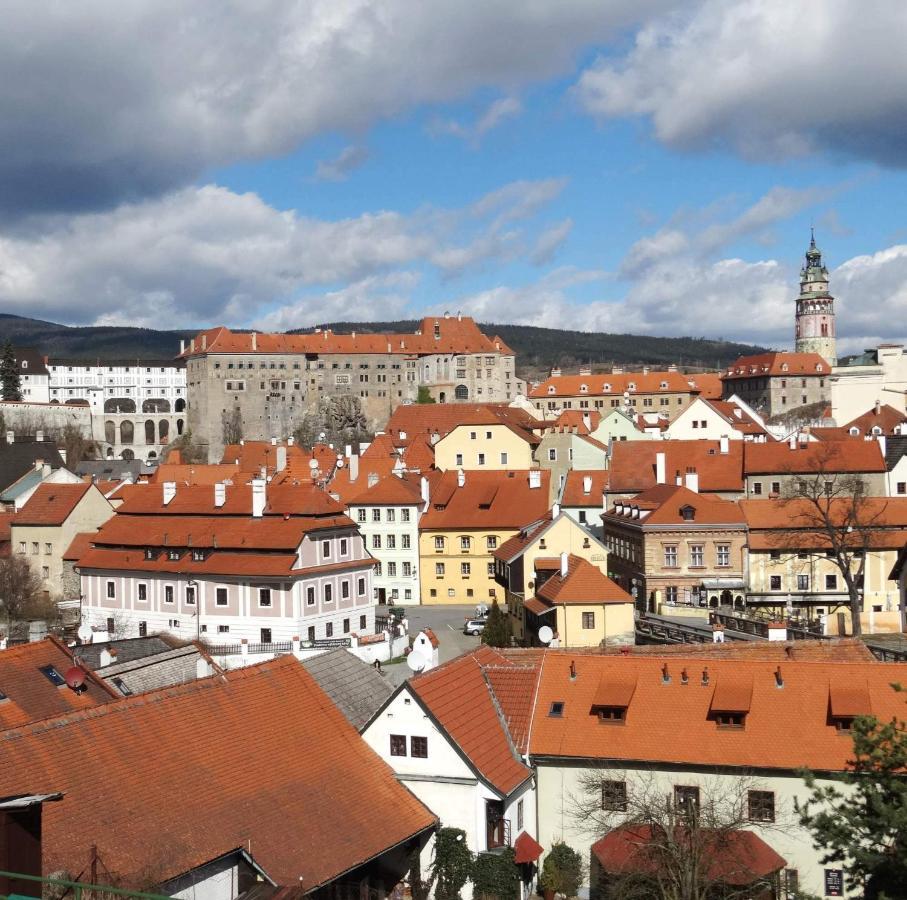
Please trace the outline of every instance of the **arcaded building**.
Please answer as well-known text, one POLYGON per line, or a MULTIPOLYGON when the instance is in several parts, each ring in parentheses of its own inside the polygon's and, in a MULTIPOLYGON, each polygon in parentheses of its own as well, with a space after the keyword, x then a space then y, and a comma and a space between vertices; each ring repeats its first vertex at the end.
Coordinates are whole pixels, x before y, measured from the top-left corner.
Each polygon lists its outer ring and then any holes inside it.
POLYGON ((398 405, 416 400, 420 387, 425 387, 437 402, 507 402, 518 394, 513 351, 498 337, 487 337, 469 316, 425 317, 414 334, 337 333, 319 329, 307 334, 272 334, 232 331, 223 327, 202 332, 183 347, 181 355, 186 361, 189 399, 188 424, 195 440, 208 447, 209 459, 219 459, 224 445, 224 417, 240 410, 242 437, 253 441, 290 436, 308 411, 315 410, 323 399, 356 397, 368 425, 382 425, 398 405))

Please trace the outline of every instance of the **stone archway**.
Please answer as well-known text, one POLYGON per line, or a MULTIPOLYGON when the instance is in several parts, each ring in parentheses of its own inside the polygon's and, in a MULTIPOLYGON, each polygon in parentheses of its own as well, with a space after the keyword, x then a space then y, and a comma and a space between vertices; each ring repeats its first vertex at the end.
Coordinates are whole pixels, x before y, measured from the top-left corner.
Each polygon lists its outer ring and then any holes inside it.
POLYGON ((169 439, 169 428, 170 424, 168 420, 164 419, 159 421, 158 427, 159 443, 164 444, 168 443, 169 439))
POLYGON ((116 443, 116 424, 112 421, 109 420, 105 422, 105 441, 111 445, 116 443))
POLYGON ((104 401, 104 413, 136 413, 136 402, 130 398, 111 398, 104 401))
POLYGON ((156 443, 155 436, 155 424, 153 420, 149 419, 144 422, 145 440, 146 445, 152 445, 156 443))
POLYGON ((126 420, 120 423, 120 439, 122 444, 132 444, 134 441, 134 426, 132 422, 128 420, 126 420))
POLYGON ((733 606, 733 596, 731 590, 722 590, 720 597, 720 605, 729 607, 733 606))
POLYGON ((143 401, 142 408, 142 413, 170 413, 170 403, 167 399, 161 398, 150 398, 143 401))

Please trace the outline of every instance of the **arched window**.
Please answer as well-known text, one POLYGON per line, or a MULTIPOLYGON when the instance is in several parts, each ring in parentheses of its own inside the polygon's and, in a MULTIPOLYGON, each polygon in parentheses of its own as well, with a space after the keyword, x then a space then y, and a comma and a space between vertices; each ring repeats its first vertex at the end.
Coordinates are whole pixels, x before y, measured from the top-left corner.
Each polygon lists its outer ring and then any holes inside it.
POLYGON ((120 436, 122 444, 132 444, 134 440, 134 426, 132 422, 127 420, 122 422, 120 426, 120 436))
POLYGON ((170 412, 170 404, 168 400, 163 398, 157 398, 153 399, 147 399, 143 401, 142 408, 142 413, 165 413, 170 412))
POLYGON ((155 442, 155 425, 153 420, 150 419, 145 421, 144 425, 145 435, 145 441, 146 445, 153 445, 155 442))
POLYGON ((136 413, 136 408, 135 401, 129 398, 111 398, 104 401, 104 413, 136 413))
POLYGON ((132 450, 127 448, 122 451, 121 455, 121 459, 130 461, 134 459, 134 453, 132 450))
POLYGON ((165 419, 159 421, 158 430, 160 443, 164 444, 168 443, 169 437, 169 421, 165 419))
POLYGON ((467 400, 469 395, 468 389, 467 385, 456 385, 455 392, 455 400, 467 400))
POLYGON ((184 398, 179 398, 175 401, 174 408, 174 412, 181 412, 185 411, 186 406, 186 402, 184 398))
POLYGON ((105 441, 110 444, 116 444, 116 427, 114 422, 109 420, 105 422, 105 441))
POLYGON ((177 434, 182 436, 184 425, 184 420, 179 418, 176 422, 177 434))

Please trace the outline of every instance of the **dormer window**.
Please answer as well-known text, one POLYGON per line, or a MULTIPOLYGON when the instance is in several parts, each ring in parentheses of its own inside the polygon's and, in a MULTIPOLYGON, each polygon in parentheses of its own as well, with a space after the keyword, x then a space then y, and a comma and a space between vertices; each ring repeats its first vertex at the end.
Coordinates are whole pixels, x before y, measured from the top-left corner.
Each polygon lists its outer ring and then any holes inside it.
POLYGON ((596 710, 599 721, 604 724, 619 723, 624 724, 626 716, 626 708, 622 707, 598 707, 596 710))
POLYGON ((816 364, 815 368, 817 372, 821 372, 824 370, 822 364, 820 363, 821 364, 816 364))
POLYGON ((668 388, 668 384, 665 380, 660 383, 660 388, 662 389, 666 389, 668 388))
POLYGON ((628 390, 633 391, 637 390, 636 389, 636 383, 632 381, 628 383, 628 390))
POLYGON ((181 555, 180 550, 176 549, 169 549, 168 552, 168 559, 172 561, 179 560, 181 555))
POLYGON ((157 551, 153 548, 149 547, 145 549, 144 556, 145 560, 154 560, 157 555, 157 551))
POLYGON ((602 678, 592 702, 591 713, 596 715, 601 724, 625 724, 627 711, 636 687, 636 679, 617 679, 607 676, 602 678))
POLYGON ((559 718, 563 717, 565 703, 562 701, 553 701, 550 705, 548 716, 551 717, 559 718))
POLYGON ((588 393, 588 387, 585 383, 580 386, 580 392, 583 393, 588 393))
MULTIPOLYGON (((720 678, 714 689, 709 712, 709 718, 713 720, 719 728, 734 729, 744 729, 746 716, 750 710, 753 685, 752 678, 746 678, 742 676, 720 678)), ((707 674, 703 672, 703 684, 707 684, 707 674)))
POLYGON ((715 714, 715 720, 718 726, 724 728, 743 728, 745 721, 745 714, 737 712, 725 712, 715 714))
POLYGON ((611 385, 609 383, 605 383, 603 386, 603 393, 610 393, 612 389, 611 385))
POLYGON ((873 714, 867 683, 865 681, 845 684, 831 683, 829 690, 829 724, 833 725, 839 733, 846 734, 851 732, 854 720, 859 716, 869 716, 873 714))
POLYGON ((837 717, 831 717, 831 723, 839 733, 848 734, 852 731, 853 722, 855 717, 843 716, 839 716, 837 717))
POLYGON ((553 395, 557 392, 555 386, 551 385, 550 387, 549 385, 547 392, 549 395, 553 395))
POLYGON ((695 508, 689 505, 684 505, 686 506, 681 507, 680 512, 683 520, 688 521, 693 521, 695 518, 695 508))
POLYGON ((192 557, 193 561, 200 562, 205 560, 206 556, 205 550, 201 549, 193 549, 192 553, 192 557))
POLYGON ((789 371, 789 367, 787 363, 783 363, 785 364, 782 364, 781 369, 784 373, 785 372, 789 371))

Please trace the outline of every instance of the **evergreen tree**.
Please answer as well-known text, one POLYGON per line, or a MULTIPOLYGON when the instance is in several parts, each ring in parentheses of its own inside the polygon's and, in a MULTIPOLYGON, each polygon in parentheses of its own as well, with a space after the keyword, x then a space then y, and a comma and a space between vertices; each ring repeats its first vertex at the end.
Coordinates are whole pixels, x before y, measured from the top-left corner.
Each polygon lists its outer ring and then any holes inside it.
POLYGON ((501 610, 496 599, 494 599, 486 621, 485 627, 482 633, 481 639, 484 644, 495 647, 505 647, 510 645, 511 629, 509 620, 501 610))
POLYGON ((421 385, 418 389, 416 403, 419 404, 432 404, 436 403, 435 399, 432 396, 427 386, 421 385))
POLYGON ((852 728, 854 755, 841 779, 844 791, 835 785, 818 787, 814 773, 806 773, 805 779, 812 792, 810 800, 798 808, 801 823, 810 830, 817 845, 825 850, 822 863, 843 863, 853 884, 866 883, 866 898, 886 897, 890 900, 907 897, 907 743, 907 729, 904 722, 895 720, 882 724, 872 716, 855 718, 852 728))
POLYGON ((0 383, 2 383, 2 399, 6 401, 21 401, 21 381, 11 340, 7 339, 4 345, 2 357, 0 361, 0 383))

